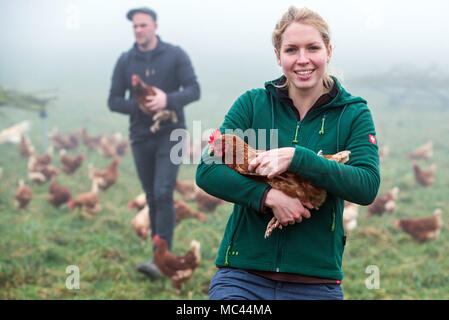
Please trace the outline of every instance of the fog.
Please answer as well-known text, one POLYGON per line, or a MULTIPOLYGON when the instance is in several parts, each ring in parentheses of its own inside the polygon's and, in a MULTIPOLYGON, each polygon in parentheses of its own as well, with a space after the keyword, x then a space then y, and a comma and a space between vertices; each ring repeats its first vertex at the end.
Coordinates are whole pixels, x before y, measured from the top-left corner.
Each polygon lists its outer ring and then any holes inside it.
POLYGON ((4 1, 0 3, 1 52, 0 57, 0 83, 9 88, 28 90, 55 88, 68 90, 78 88, 98 89, 106 96, 113 67, 121 52, 128 50, 134 42, 131 24, 124 16, 130 8, 145 6, 153 8, 158 14, 159 34, 163 40, 183 47, 190 56, 203 89, 203 96, 228 84, 238 86, 243 91, 249 86, 257 87, 281 74, 275 61, 271 41, 271 33, 276 22, 289 5, 306 6, 320 13, 327 21, 331 29, 331 40, 334 48, 331 66, 335 73, 343 78, 362 74, 388 70, 391 66, 402 64, 418 67, 435 66, 444 71, 448 70, 446 59, 449 55, 448 27, 446 15, 449 10, 449 3, 445 1, 350 1, 319 1, 193 0, 118 1, 32 0, 4 1))

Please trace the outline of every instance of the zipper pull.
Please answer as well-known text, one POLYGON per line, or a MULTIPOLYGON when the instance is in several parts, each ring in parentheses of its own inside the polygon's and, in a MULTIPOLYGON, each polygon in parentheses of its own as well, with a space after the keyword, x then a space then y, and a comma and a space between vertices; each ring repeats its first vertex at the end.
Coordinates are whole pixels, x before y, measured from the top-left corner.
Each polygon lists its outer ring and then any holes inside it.
POLYGON ((335 228, 335 220, 336 214, 335 216, 335 211, 333 211, 332 214, 332 219, 331 232, 334 232, 335 228))
POLYGON ((323 135, 324 133, 324 129, 325 119, 326 115, 323 115, 322 121, 321 128, 319 132, 319 135, 323 135))
POLYGON ((295 134, 294 141, 293 139, 292 143, 296 144, 298 143, 297 136, 298 138, 298 133, 299 129, 300 121, 297 121, 297 124, 295 134))
POLYGON ((227 266, 229 265, 228 258, 229 253, 232 243, 233 242, 230 242, 227 248, 225 256, 225 265, 227 266))

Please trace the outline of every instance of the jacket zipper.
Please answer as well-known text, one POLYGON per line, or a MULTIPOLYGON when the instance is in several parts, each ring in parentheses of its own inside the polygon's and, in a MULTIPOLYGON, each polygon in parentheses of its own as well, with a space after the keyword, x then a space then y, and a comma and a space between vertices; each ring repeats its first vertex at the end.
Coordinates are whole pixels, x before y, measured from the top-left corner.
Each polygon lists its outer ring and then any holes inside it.
POLYGON ((329 231, 334 232, 335 228, 336 218, 336 209, 334 205, 332 208, 332 219, 331 230, 329 231))
POLYGON ((239 214, 238 221, 237 221, 235 229, 233 231, 230 241, 226 250, 225 259, 225 265, 228 266, 229 264, 228 258, 229 256, 230 251, 232 247, 233 241, 233 239, 238 228, 240 224, 240 220, 242 219, 242 214, 239 214))
POLYGON ((225 258, 225 265, 227 266, 229 265, 228 258, 229 252, 231 248, 232 244, 232 240, 231 240, 227 248, 225 258))
POLYGON ((275 263, 276 268, 275 270, 276 272, 280 272, 280 260, 281 262, 283 244, 285 236, 285 228, 279 230, 279 238, 278 242, 276 260, 276 265, 275 263))
POLYGON ((319 135, 323 135, 324 133, 324 127, 326 115, 325 113, 322 118, 321 128, 319 132, 319 135))
POLYGON ((295 134, 294 138, 292 142, 294 144, 298 144, 298 138, 297 140, 299 131, 301 125, 301 121, 297 121, 296 127, 295 134))

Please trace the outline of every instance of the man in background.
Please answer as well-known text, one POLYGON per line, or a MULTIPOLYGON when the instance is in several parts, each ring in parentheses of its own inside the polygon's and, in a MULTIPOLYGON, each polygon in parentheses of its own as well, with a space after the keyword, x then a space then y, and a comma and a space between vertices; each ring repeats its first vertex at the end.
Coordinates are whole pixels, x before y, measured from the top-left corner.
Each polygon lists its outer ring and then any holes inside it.
MULTIPOLYGON (((200 98, 200 88, 191 62, 187 54, 180 47, 162 41, 156 32, 158 26, 156 12, 148 8, 137 8, 129 11, 126 16, 132 23, 136 42, 131 49, 120 56, 114 68, 108 102, 108 106, 111 111, 130 115, 130 137, 136 170, 149 205, 152 236, 157 235, 166 240, 171 250, 175 220, 175 215, 173 203, 173 194, 179 166, 170 160, 170 150, 178 141, 170 141, 170 134, 172 130, 179 128, 185 128, 184 106, 200 98), (156 87, 155 95, 147 97, 145 105, 139 105, 135 98, 131 81, 132 74, 137 74, 147 84, 156 87), (153 121, 149 113, 164 110, 175 111, 177 122, 167 121, 161 122, 159 130, 155 132, 150 131, 153 121), (129 98, 124 97, 127 90, 130 94, 129 98)), ((151 259, 139 265, 137 270, 153 278, 161 275, 155 263, 151 259)))

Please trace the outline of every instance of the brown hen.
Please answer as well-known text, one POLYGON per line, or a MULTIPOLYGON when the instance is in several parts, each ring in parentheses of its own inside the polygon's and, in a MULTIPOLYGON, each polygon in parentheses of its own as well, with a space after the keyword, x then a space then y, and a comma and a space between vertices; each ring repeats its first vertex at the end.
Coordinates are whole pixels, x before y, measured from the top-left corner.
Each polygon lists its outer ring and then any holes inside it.
POLYGON ((47 198, 48 202, 54 206, 54 207, 58 207, 65 203, 68 203, 71 199, 71 194, 69 189, 68 188, 58 184, 55 178, 52 178, 51 181, 49 188, 49 194, 47 198))
MULTIPOLYGON (((137 102, 143 108, 147 101, 146 98, 148 96, 152 96, 156 94, 154 87, 145 83, 141 79, 137 74, 133 74, 131 80, 137 102)), ((164 109, 156 112, 146 111, 144 112, 151 117, 154 122, 150 129, 153 133, 159 131, 161 122, 170 120, 174 123, 177 123, 178 120, 176 114, 170 110, 164 109)))
POLYGON ((392 213, 396 207, 396 203, 399 191, 399 187, 395 187, 383 194, 378 196, 373 202, 373 203, 368 206, 367 213, 367 217, 369 218, 373 215, 377 215, 381 216, 385 212, 392 213))
POLYGON ((174 199, 175 219, 177 223, 182 220, 188 218, 194 218, 200 221, 204 221, 205 219, 205 215, 201 213, 193 211, 188 205, 187 203, 181 200, 178 200, 174 199))
POLYGON ((84 154, 82 154, 75 156, 68 156, 64 148, 60 152, 61 169, 67 174, 70 175, 74 173, 78 168, 80 168, 85 158, 84 154))
POLYGON ((25 185, 24 180, 20 179, 22 180, 19 180, 19 185, 16 191, 15 196, 15 204, 16 208, 22 211, 27 207, 30 202, 32 198, 32 194, 31 189, 29 185, 25 185))
POLYGON ((150 229, 151 227, 149 214, 150 214, 148 205, 145 205, 135 216, 131 221, 131 225, 135 232, 141 239, 146 240, 150 229))
POLYGON ((109 166, 105 169, 95 169, 92 164, 89 164, 89 178, 97 184, 101 190, 105 191, 117 181, 118 175, 118 165, 120 162, 120 158, 116 156, 112 161, 109 166))
POLYGON ((408 156, 409 159, 430 159, 433 155, 433 141, 428 141, 427 143, 421 146, 416 149, 411 153, 408 156))
POLYGON ((193 239, 190 244, 190 249, 184 256, 177 256, 168 250, 168 246, 165 240, 156 235, 153 238, 153 243, 156 247, 154 254, 154 261, 161 272, 172 280, 173 287, 177 289, 178 293, 180 293, 182 283, 191 278, 201 261, 200 250, 200 243, 193 239))
POLYGON ((426 187, 434 183, 435 182, 435 178, 436 164, 432 164, 429 168, 425 169, 421 169, 415 162, 412 162, 412 164, 414 171, 415 180, 421 185, 426 187))
POLYGON ((427 241, 434 240, 439 236, 440 232, 443 222, 441 217, 442 211, 441 209, 436 209, 433 216, 425 218, 409 218, 400 220, 395 222, 395 227, 401 229, 405 232, 414 238, 417 242, 423 242, 427 241))
POLYGON ((81 214, 85 219, 90 219, 94 216, 101 210, 101 206, 99 204, 98 189, 98 185, 93 181, 91 191, 79 194, 73 201, 71 198, 68 202, 69 209, 80 208, 81 210, 81 214))

